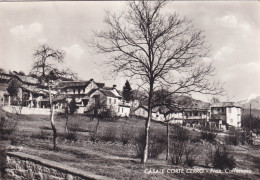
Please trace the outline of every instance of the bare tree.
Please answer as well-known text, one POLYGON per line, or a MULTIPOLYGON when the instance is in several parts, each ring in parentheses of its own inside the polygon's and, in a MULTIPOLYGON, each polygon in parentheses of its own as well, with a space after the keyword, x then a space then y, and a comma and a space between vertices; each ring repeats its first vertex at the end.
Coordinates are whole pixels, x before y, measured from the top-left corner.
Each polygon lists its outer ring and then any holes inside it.
POLYGON ((53 97, 53 90, 55 90, 55 85, 52 83, 56 80, 63 77, 72 77, 73 73, 68 69, 64 70, 60 69, 55 66, 55 63, 63 63, 64 53, 64 52, 57 50, 54 49, 45 44, 44 45, 40 45, 35 51, 33 55, 35 60, 34 61, 32 69, 30 73, 35 75, 40 78, 39 79, 40 81, 43 85, 47 85, 49 94, 50 112, 50 117, 51 125, 53 132, 53 149, 57 149, 57 130, 55 124, 54 116, 55 112, 55 109, 53 97))
POLYGON ((168 89, 172 93, 167 93, 166 96, 178 93, 186 93, 197 92, 202 93, 217 94, 218 83, 210 81, 209 77, 213 75, 214 69, 210 63, 204 62, 204 57, 208 57, 209 49, 205 42, 205 37, 202 31, 194 28, 191 21, 185 18, 180 18, 177 13, 167 14, 162 11, 166 4, 166 1, 132 1, 128 3, 128 10, 118 15, 108 12, 105 21, 107 26, 105 31, 95 33, 95 39, 91 43, 98 53, 109 53, 112 58, 105 63, 112 66, 114 73, 122 73, 129 77, 136 78, 147 95, 148 109, 148 117, 145 125, 146 143, 142 160, 143 164, 147 161, 149 136, 149 132, 151 121, 151 113, 156 104, 154 104, 154 91, 162 86, 168 89))

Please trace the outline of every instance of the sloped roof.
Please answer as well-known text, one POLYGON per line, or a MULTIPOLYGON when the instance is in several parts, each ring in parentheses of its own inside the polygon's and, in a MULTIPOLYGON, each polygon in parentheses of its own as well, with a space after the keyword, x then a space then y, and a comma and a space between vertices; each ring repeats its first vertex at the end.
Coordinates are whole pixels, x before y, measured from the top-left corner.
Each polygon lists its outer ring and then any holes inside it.
POLYGON ((116 96, 112 91, 105 89, 101 88, 103 89, 99 89, 105 96, 114 97, 116 98, 120 96, 116 96))
POLYGON ((85 97, 87 98, 88 97, 96 91, 98 90, 106 96, 118 98, 121 96, 118 96, 111 91, 112 90, 101 88, 97 88, 99 89, 91 89, 90 92, 87 93, 85 97))
MULTIPOLYGON (((142 105, 141 105, 135 109, 134 110, 134 111, 140 108, 142 108, 146 110, 147 112, 148 110, 148 106, 142 105)), ((154 107, 156 108, 153 108, 152 112, 155 113, 159 111, 160 113, 164 113, 160 111, 162 110, 159 109, 159 107, 154 107)))
POLYGON ((208 103, 203 102, 198 100, 195 101, 190 104, 182 107, 184 108, 182 109, 186 109, 187 111, 187 109, 194 110, 205 110, 209 109, 210 104, 208 103))
POLYGON ((105 85, 105 83, 103 83, 95 82, 95 83, 99 88, 103 88, 105 85))
POLYGON ((32 93, 39 94, 48 94, 48 90, 47 90, 33 86, 29 86, 21 85, 21 88, 26 90, 32 93))
POLYGON ((0 90, 3 91, 7 91, 8 85, 8 83, 0 83, 0 90))
POLYGON ((90 83, 90 81, 63 81, 59 82, 56 86, 56 87, 61 88, 76 87, 85 87, 89 85, 90 83))
POLYGON ((16 75, 14 76, 18 78, 18 79, 24 83, 37 84, 39 84, 38 79, 28 76, 16 75))
POLYGON ((97 90, 99 89, 95 88, 93 89, 92 89, 87 93, 85 97, 87 96, 88 97, 97 90))
POLYGON ((211 107, 239 107, 233 102, 218 102, 220 103, 215 103, 211 104, 211 107))

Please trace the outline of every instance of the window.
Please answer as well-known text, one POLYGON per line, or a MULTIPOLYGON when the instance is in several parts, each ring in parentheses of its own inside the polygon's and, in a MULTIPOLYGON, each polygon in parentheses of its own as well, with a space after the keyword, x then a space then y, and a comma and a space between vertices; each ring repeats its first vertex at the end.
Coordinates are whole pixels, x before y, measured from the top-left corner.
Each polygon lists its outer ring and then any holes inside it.
POLYGON ((198 116, 198 112, 196 112, 195 111, 194 116, 198 116))
POLYGON ((232 109, 230 107, 228 110, 229 113, 232 113, 232 109))
POLYGON ((80 87, 78 90, 78 94, 80 94, 80 87))
POLYGON ((73 92, 75 95, 75 89, 73 87, 73 92))
POLYGON ((123 112, 123 107, 122 109, 122 114, 123 112))
POLYGON ((109 98, 109 104, 111 104, 111 98, 109 98))
POLYGON ((118 107, 118 112, 120 112, 120 107, 118 107))
POLYGON ((114 99, 114 104, 116 104, 116 99, 114 99))

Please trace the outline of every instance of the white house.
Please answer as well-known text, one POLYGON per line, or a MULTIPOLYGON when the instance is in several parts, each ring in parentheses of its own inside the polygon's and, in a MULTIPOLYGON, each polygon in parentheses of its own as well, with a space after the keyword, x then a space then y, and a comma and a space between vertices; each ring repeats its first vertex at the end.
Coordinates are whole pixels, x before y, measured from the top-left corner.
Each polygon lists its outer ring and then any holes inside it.
MULTIPOLYGON (((158 107, 154 107, 156 108, 153 108, 152 113, 152 119, 156 121, 164 122, 165 120, 164 113, 162 109, 158 107)), ((137 116, 147 118, 148 116, 148 110, 147 106, 144 106, 142 105, 140 106, 134 110, 133 114, 137 116)))
POLYGON ((241 127, 241 117, 242 113, 241 111, 241 107, 237 106, 232 102, 224 102, 220 103, 216 103, 211 105, 211 119, 209 120, 216 122, 220 129, 221 128, 224 126, 228 126, 241 127))

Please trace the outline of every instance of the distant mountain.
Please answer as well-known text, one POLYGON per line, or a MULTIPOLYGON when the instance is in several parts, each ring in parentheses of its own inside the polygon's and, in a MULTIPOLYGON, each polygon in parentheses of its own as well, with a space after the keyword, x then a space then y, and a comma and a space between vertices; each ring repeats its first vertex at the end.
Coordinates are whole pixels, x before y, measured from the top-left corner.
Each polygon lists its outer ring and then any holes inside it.
POLYGON ((256 110, 260 110, 260 96, 257 96, 253 97, 249 97, 248 99, 240 101, 239 101, 236 103, 244 109, 250 109, 250 105, 251 103, 251 108, 256 110))
MULTIPOLYGON (((260 110, 256 109, 252 109, 251 111, 251 115, 255 117, 260 117, 260 110)), ((250 113, 250 109, 243 109, 242 114, 243 115, 249 115, 250 113)))

